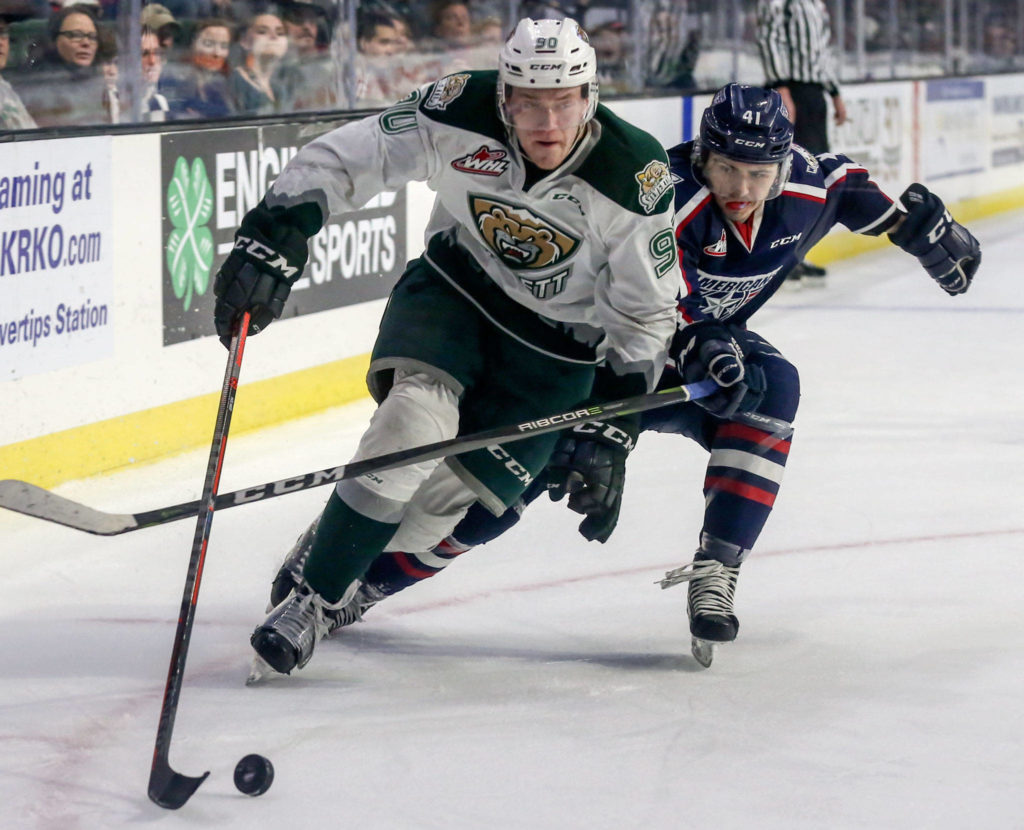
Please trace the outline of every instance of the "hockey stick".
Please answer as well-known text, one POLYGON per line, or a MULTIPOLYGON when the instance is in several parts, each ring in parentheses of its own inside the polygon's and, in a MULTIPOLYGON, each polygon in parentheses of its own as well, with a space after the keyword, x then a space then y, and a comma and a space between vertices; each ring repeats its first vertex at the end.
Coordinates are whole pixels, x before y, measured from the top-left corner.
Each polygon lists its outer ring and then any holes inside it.
POLYGON ((169 749, 182 683, 186 659, 214 512, 216 496, 222 468, 250 316, 245 311, 232 337, 201 499, 194 503, 193 513, 198 510, 196 527, 160 715, 148 788, 149 798, 159 806, 170 809, 180 809, 209 775, 208 771, 197 777, 186 776, 173 770, 169 763, 169 749))
MULTIPOLYGON (((579 423, 641 412, 646 410, 705 397, 718 387, 709 379, 695 383, 551 415, 545 418, 504 426, 357 461, 220 495, 214 501, 215 509, 225 509, 397 467, 518 440, 539 434, 563 429, 579 423)), ((193 501, 159 509, 129 514, 114 514, 97 510, 23 481, 10 479, 0 481, 0 507, 97 535, 116 535, 174 521, 195 514, 201 502, 193 501)))

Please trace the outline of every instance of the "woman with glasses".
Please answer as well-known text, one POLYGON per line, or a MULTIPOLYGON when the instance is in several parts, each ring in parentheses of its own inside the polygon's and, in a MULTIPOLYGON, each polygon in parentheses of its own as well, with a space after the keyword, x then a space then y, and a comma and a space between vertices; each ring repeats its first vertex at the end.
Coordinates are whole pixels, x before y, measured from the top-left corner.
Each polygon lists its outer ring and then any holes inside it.
POLYGON ((26 107, 40 127, 101 124, 110 122, 110 113, 104 104, 105 80, 97 59, 100 36, 93 8, 85 5, 70 5, 53 14, 48 22, 49 46, 41 56, 23 75, 24 84, 19 90, 26 107))
POLYGON ((200 119, 225 117, 235 113, 228 87, 228 79, 231 74, 229 56, 231 45, 231 23, 218 18, 210 18, 199 22, 195 28, 189 52, 183 62, 168 64, 161 78, 159 90, 168 100, 170 119, 200 119))

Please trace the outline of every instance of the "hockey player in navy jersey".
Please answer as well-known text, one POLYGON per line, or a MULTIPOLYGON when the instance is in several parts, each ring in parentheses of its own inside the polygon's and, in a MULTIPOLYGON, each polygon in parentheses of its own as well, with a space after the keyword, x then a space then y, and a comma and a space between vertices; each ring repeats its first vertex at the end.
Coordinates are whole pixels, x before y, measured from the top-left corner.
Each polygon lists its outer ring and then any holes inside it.
MULTIPOLYGON (((813 155, 792 143, 793 128, 777 91, 731 84, 720 90, 702 116, 699 138, 668 151, 675 189, 675 230, 686 289, 679 302, 678 327, 660 389, 711 377, 720 390, 706 399, 651 410, 641 415, 641 429, 686 435, 710 452, 703 484, 706 507, 694 561, 667 573, 661 587, 689 583, 687 608, 695 657, 708 666, 713 644, 735 640, 739 627, 732 603, 741 565, 755 544, 778 494, 790 447, 800 391, 797 369, 763 338, 746 327, 750 318, 782 285, 789 270, 837 223, 868 236, 888 233, 892 242, 917 258, 928 274, 951 296, 967 291, 982 256, 977 240, 947 212, 940 198, 918 183, 907 188, 897 205, 876 186, 863 166, 840 154, 813 155)), ((540 479, 499 519, 475 506, 446 540, 428 553, 386 552, 369 568, 362 587, 344 613, 351 623, 377 601, 437 572, 470 548, 494 538, 517 522, 527 503, 546 489, 556 499, 569 495, 568 507, 586 516, 579 529, 586 538, 605 542, 617 521, 625 468, 610 450, 616 437, 599 425, 583 425, 564 433, 549 463, 550 480, 540 479)), ((275 580, 274 595, 286 593, 296 579, 307 540, 301 539, 275 580)))

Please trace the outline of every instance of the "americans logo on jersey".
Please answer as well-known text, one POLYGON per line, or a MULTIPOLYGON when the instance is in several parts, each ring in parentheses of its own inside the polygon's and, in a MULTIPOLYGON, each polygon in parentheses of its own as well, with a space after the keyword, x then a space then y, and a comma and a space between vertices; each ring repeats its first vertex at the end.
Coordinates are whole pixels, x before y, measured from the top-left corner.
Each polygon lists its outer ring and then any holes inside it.
POLYGON ((708 314, 719 320, 727 320, 758 295, 781 270, 777 268, 767 273, 735 277, 712 274, 698 269, 698 277, 704 309, 708 314))
POLYGON ((507 159, 507 153, 504 149, 492 148, 483 145, 472 153, 453 160, 450 165, 455 169, 467 173, 491 176, 499 176, 506 171, 510 163, 507 159))
POLYGON ((580 240, 559 228, 553 223, 523 206, 499 202, 492 198, 469 194, 469 205, 477 227, 486 243, 500 258, 505 265, 513 269, 542 269, 555 265, 573 254, 580 245, 580 240))
POLYGON ((726 232, 723 228, 720 239, 715 243, 703 248, 704 253, 714 257, 724 257, 727 253, 727 237, 726 232))

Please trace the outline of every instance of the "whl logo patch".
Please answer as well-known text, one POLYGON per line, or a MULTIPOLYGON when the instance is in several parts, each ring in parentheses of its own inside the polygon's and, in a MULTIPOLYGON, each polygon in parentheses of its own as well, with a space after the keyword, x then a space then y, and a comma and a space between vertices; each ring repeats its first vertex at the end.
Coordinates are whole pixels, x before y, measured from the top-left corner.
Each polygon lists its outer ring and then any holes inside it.
POLYGON ((506 171, 510 163, 507 159, 506 150, 489 148, 483 144, 479 149, 472 153, 453 160, 450 165, 455 169, 467 173, 491 176, 499 176, 506 171))
POLYGON ((499 257, 506 266, 513 269, 542 269, 554 266, 571 256, 580 245, 580 240, 570 235, 548 220, 523 206, 495 201, 491 198, 469 194, 470 211, 485 242, 499 257))
POLYGON ((213 188, 201 157, 196 157, 190 167, 184 157, 178 156, 173 175, 168 185, 165 204, 173 227, 168 237, 165 252, 167 264, 175 297, 182 300, 184 310, 190 310, 193 294, 204 295, 209 285, 215 248, 211 231, 207 226, 213 214, 213 188))

